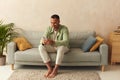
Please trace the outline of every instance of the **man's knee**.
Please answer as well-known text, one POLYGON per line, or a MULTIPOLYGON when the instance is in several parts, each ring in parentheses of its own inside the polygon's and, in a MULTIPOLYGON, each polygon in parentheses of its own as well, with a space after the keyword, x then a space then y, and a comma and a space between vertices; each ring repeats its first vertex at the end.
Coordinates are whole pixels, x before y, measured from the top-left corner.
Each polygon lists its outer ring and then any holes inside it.
POLYGON ((66 52, 70 50, 66 47, 64 46, 59 46, 58 49, 59 52, 67 53, 66 52))
POLYGON ((59 46, 58 48, 62 50, 63 48, 64 50, 65 46, 59 46))
POLYGON ((44 48, 45 47, 41 44, 37 47, 39 47, 39 50, 43 50, 44 48))
POLYGON ((65 48, 65 46, 59 46, 58 49, 59 52, 64 52, 65 48))

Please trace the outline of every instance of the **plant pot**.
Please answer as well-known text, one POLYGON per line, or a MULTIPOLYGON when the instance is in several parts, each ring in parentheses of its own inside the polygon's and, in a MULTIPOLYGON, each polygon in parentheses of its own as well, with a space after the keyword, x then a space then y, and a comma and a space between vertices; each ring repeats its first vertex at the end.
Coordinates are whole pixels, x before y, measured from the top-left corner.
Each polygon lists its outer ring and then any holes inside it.
POLYGON ((0 59, 0 66, 5 65, 6 61, 6 56, 4 55, 5 56, 1 56, 0 59))

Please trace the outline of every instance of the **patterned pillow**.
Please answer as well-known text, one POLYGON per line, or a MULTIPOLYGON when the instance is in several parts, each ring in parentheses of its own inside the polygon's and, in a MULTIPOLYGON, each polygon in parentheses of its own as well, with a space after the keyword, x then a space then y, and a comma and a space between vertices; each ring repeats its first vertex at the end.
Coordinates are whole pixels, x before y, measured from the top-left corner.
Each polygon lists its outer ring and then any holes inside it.
POLYGON ((90 52, 95 51, 104 40, 104 39, 99 36, 97 36, 96 39, 97 40, 95 44, 94 44, 90 50, 90 52))
POLYGON ((92 36, 89 36, 85 42, 84 43, 82 47, 83 51, 85 51, 85 52, 89 51, 89 50, 96 41, 96 38, 92 36))
POLYGON ((27 40, 25 37, 19 37, 17 38, 16 38, 12 41, 16 42, 17 46, 20 51, 22 51, 32 48, 32 46, 27 40))

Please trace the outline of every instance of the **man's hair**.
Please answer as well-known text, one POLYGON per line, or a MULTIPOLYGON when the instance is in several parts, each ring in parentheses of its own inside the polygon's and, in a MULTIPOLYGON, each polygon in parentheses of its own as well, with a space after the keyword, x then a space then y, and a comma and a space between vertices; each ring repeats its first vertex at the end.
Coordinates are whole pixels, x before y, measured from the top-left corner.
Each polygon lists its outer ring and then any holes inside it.
POLYGON ((51 16, 51 18, 56 19, 60 19, 59 16, 60 15, 55 14, 51 16))

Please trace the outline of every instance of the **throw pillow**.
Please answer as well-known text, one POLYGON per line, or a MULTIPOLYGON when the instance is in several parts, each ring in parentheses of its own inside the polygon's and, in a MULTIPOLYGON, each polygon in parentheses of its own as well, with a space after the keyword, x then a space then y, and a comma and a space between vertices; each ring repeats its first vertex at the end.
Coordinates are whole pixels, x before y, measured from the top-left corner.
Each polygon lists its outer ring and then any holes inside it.
POLYGON ((89 50, 96 41, 96 38, 92 36, 89 36, 85 42, 84 43, 82 47, 83 51, 85 51, 85 52, 89 51, 89 50))
POLYGON ((95 44, 94 44, 90 50, 90 52, 95 51, 103 41, 104 39, 99 36, 97 36, 96 39, 97 40, 95 44))
POLYGON ((17 46, 20 51, 24 51, 24 50, 32 48, 32 46, 27 40, 25 37, 17 37, 19 38, 15 38, 14 41, 15 43, 16 41, 17 46))

